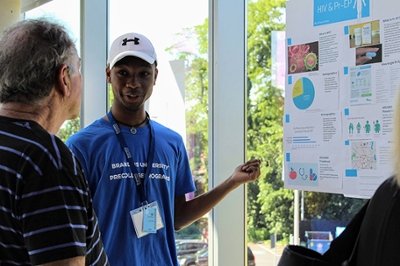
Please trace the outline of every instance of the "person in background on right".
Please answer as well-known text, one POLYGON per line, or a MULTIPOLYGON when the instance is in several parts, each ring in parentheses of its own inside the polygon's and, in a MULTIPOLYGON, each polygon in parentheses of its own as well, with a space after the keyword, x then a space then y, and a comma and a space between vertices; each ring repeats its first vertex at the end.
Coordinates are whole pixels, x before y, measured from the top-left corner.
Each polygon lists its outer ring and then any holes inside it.
POLYGON ((331 265, 344 266, 400 266, 400 260, 400 190, 400 87, 399 85, 394 104, 393 141, 393 148, 394 174, 386 179, 377 189, 371 198, 362 209, 357 213, 341 235, 332 242, 330 248, 323 256, 331 265), (356 237, 353 232, 359 229, 358 240, 352 239, 352 237, 356 237), (355 221, 361 219, 361 226, 355 221), (349 231, 345 237, 344 234, 349 227, 349 231), (351 258, 343 263, 343 259, 351 258), (353 245, 353 241, 357 242, 353 245))
POLYGON ((393 142, 394 175, 383 182, 376 191, 370 201, 360 229, 360 233, 354 263, 349 264, 363 266, 367 265, 376 266, 383 266, 400 265, 400 231, 399 227, 400 223, 400 195, 399 191, 400 187, 400 87, 398 87, 397 93, 394 104, 393 142))

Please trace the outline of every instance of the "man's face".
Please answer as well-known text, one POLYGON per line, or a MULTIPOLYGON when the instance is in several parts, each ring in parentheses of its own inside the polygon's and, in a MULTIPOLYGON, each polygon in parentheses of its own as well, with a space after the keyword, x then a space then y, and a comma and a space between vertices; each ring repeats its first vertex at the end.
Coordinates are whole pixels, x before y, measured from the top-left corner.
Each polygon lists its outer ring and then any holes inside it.
POLYGON ((137 112, 145 109, 145 102, 149 99, 153 91, 153 87, 155 84, 158 72, 154 64, 150 64, 142 59, 132 56, 128 56, 117 62, 111 70, 107 67, 106 71, 108 83, 111 83, 114 95, 113 111, 115 107, 120 112, 128 111, 133 112, 137 112))

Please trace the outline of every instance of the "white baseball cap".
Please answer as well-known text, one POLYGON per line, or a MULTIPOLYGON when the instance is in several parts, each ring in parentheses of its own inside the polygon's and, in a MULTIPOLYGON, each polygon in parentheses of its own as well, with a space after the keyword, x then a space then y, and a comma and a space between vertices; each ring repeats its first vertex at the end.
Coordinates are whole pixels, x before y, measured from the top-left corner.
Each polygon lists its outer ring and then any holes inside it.
POLYGON ((111 46, 107 63, 111 69, 120 60, 127 56, 132 56, 140 58, 151 64, 157 61, 157 56, 154 48, 152 44, 148 38, 143 35, 136 33, 131 32, 120 36, 114 40, 111 46))

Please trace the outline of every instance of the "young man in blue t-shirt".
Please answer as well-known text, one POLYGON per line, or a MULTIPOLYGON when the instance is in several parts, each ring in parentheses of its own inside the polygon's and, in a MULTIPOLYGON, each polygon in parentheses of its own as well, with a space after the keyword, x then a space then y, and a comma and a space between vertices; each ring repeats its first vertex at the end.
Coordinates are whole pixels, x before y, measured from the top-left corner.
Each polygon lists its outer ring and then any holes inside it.
POLYGON ((260 174, 259 167, 260 161, 255 159, 237 167, 232 175, 224 182, 210 191, 191 200, 187 201, 184 195, 195 190, 186 150, 181 135, 150 119, 145 109, 145 102, 151 97, 158 73, 156 52, 152 44, 144 35, 136 33, 128 33, 119 37, 112 43, 106 69, 107 82, 112 86, 114 99, 111 109, 107 114, 71 137, 66 143, 77 156, 83 167, 93 194, 93 203, 99 218, 99 223, 106 251, 109 257, 111 265, 178 265, 174 232, 194 222, 208 212, 230 192, 242 184, 256 180, 260 174))

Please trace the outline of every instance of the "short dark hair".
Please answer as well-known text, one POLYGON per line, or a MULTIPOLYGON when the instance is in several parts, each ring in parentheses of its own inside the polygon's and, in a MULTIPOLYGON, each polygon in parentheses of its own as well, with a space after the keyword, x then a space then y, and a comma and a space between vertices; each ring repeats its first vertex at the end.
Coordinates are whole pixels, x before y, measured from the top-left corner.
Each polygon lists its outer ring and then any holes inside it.
POLYGON ((77 54, 75 44, 67 32, 63 25, 44 19, 31 19, 20 21, 6 29, 0 41, 0 103, 13 102, 22 102, 27 103, 38 102, 49 95, 55 84, 55 77, 62 64, 67 64, 73 72, 75 69, 69 64, 73 56, 77 54))

